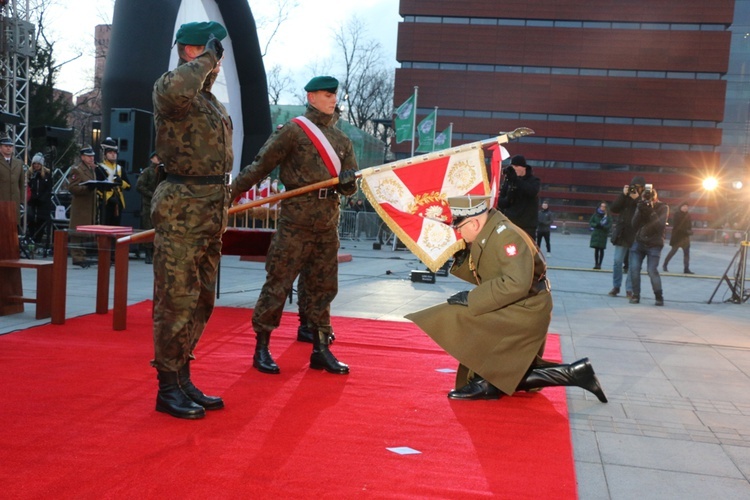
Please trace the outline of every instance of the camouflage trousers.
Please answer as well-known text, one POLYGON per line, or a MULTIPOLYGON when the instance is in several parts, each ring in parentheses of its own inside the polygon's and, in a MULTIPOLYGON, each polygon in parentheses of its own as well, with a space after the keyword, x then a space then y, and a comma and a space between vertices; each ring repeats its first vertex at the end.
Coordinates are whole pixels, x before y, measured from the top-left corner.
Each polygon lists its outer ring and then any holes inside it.
POLYGON ((162 183, 157 189, 152 207, 152 220, 155 232, 153 262, 154 272, 154 299, 153 322, 154 358, 150 364, 159 370, 176 372, 188 361, 194 358, 193 352, 201 336, 214 308, 217 271, 221 255, 221 236, 226 226, 227 215, 223 197, 212 196, 196 197, 187 195, 198 187, 162 183))
POLYGON ((315 328, 330 329, 330 305, 338 292, 338 252, 339 246, 338 231, 336 227, 325 230, 312 230, 286 224, 282 221, 273 237, 266 260, 267 277, 255 307, 252 319, 253 329, 257 332, 269 332, 279 326, 285 302, 292 290, 294 281, 299 275, 299 281, 304 290, 300 298, 300 310, 303 311, 308 325, 315 328))

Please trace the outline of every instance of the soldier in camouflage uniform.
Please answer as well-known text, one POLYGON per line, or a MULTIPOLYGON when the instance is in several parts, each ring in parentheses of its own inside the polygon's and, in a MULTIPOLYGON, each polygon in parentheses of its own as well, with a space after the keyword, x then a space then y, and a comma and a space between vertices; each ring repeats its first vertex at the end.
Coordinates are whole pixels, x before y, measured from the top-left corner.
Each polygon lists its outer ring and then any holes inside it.
POLYGON ((216 276, 221 253, 221 236, 226 227, 229 190, 225 180, 232 167, 233 160, 231 120, 225 108, 210 91, 219 71, 223 48, 220 42, 227 34, 223 26, 215 22, 182 24, 176 35, 180 62, 177 68, 161 76, 154 85, 153 96, 157 154, 164 161, 166 179, 157 186, 152 202, 151 216, 155 231, 153 262, 154 266, 154 358, 151 363, 157 369, 159 384, 156 409, 179 418, 202 418, 206 410, 222 409, 225 405, 221 398, 204 395, 190 380, 190 362, 194 357, 194 351, 214 307, 216 276))
MULTIPOLYGON (((160 180, 160 171, 164 168, 161 160, 154 150, 150 158, 149 165, 143 170, 138 178, 136 186, 137 191, 141 194, 141 229, 148 230, 153 228, 150 214, 153 194, 160 180)), ((153 243, 145 243, 143 246, 145 253, 145 264, 152 264, 153 247, 153 243)))
MULTIPOLYGON (((278 327, 285 302, 298 274, 307 294, 305 311, 308 328, 313 331, 313 348, 309 367, 339 374, 348 374, 348 366, 338 361, 329 349, 331 340, 330 305, 338 291, 338 248, 339 194, 350 195, 356 192, 356 176, 357 165, 351 141, 335 125, 339 115, 336 106, 337 79, 325 76, 313 78, 306 86, 308 106, 304 117, 312 123, 330 144, 340 163, 339 183, 335 189, 325 189, 282 200, 278 225, 269 249, 266 261, 267 277, 253 314, 252 323, 257 338, 252 366, 264 373, 279 373, 279 368, 272 358, 268 348, 271 331, 278 327)), ((330 179, 332 175, 312 141, 298 123, 290 122, 273 134, 264 145, 252 164, 242 170, 232 185, 232 199, 258 182, 279 165, 281 182, 290 190, 330 179)))

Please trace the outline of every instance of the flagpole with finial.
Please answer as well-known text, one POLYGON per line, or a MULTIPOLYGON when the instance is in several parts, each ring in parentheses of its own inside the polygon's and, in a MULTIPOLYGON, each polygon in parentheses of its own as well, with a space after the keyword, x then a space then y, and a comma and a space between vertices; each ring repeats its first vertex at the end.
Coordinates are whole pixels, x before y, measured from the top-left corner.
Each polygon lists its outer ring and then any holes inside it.
POLYGON ((438 117, 438 106, 434 106, 434 123, 432 131, 432 144, 431 151, 435 152, 435 144, 436 132, 438 117))
POLYGON ((418 86, 414 86, 414 107, 412 115, 411 144, 411 155, 409 156, 414 156, 415 149, 414 145, 416 137, 416 125, 418 106, 417 107, 418 95, 418 86))

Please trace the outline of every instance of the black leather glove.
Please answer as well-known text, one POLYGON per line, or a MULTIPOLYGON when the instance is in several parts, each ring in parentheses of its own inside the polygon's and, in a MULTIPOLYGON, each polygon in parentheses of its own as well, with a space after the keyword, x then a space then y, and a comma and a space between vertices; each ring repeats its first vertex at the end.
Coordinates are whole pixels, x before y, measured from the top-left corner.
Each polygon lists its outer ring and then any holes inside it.
POLYGON ((469 255, 470 251, 468 247, 458 251, 453 255, 454 261, 454 266, 457 267, 461 266, 465 262, 469 255))
POLYGON ((123 182, 122 179, 119 175, 115 175, 113 178, 113 182, 118 185, 122 185, 123 182))
POLYGON ((517 179, 517 174, 513 166, 509 166, 505 168, 504 173, 507 179, 512 181, 517 179))
POLYGON ((347 169, 341 171, 339 175, 339 184, 346 185, 353 184, 356 180, 356 170, 347 169))
POLYGON ((447 302, 452 305, 457 305, 468 306, 468 299, 469 291, 462 291, 453 295, 447 299, 447 302))
POLYGON ((205 50, 212 50, 216 55, 218 61, 223 57, 224 49, 220 41, 212 34, 210 34, 205 46, 205 50))

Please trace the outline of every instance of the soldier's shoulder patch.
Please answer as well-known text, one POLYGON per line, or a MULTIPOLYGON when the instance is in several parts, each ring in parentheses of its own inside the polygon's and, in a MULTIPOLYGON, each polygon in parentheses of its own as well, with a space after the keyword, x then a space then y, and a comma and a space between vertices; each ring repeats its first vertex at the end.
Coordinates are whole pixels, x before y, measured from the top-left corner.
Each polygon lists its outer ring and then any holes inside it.
POLYGON ((77 179, 77 175, 74 173, 72 173, 71 176, 71 180, 75 181, 77 179))
POLYGON ((518 250, 515 244, 509 244, 504 246, 504 248, 505 252, 508 257, 513 257, 517 255, 518 254, 518 250))

